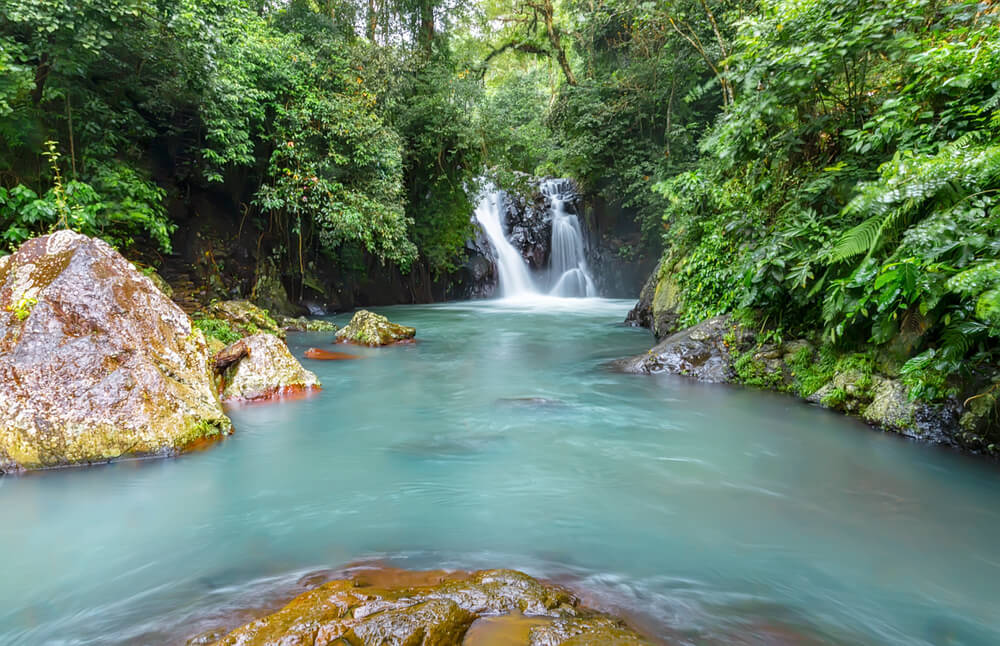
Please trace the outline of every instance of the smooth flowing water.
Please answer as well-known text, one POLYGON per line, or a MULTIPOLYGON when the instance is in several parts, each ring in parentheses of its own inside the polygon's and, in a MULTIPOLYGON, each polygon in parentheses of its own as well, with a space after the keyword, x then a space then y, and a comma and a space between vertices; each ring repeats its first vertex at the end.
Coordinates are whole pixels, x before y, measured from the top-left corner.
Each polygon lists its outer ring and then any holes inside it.
POLYGON ((475 217, 482 227, 497 254, 498 279, 500 295, 509 298, 534 294, 537 290, 526 263, 519 253, 506 238, 502 222, 501 193, 494 190, 486 190, 481 198, 475 213, 475 217))
POLYGON ((592 297, 598 295, 587 264, 581 227, 577 215, 568 211, 566 203, 573 189, 567 180, 547 180, 541 184, 541 192, 550 199, 552 216, 551 257, 549 269, 552 283, 551 294, 562 297, 592 297))
MULTIPOLYGON (((383 309, 393 320, 418 327, 419 344, 364 351, 365 361, 305 362, 323 378, 325 391, 309 399, 234 409, 235 436, 203 452, 169 460, 145 461, 0 479, 0 645, 170 644, 211 627, 248 619, 233 608, 265 608, 294 592, 303 573, 369 559, 411 568, 511 567, 567 583, 600 607, 621 611, 666 642, 683 644, 994 645, 1000 642, 1000 473, 994 464, 902 440, 786 397, 668 377, 627 376, 606 367, 609 360, 649 348, 649 334, 618 325, 631 302, 571 299, 528 303, 485 302, 383 309)), ((310 346, 328 347, 329 335, 294 335, 290 344, 299 357, 310 346)))
MULTIPOLYGON (((568 180, 547 180, 539 187, 551 204, 551 232, 549 265, 540 278, 543 284, 548 280, 548 294, 557 297, 596 297, 598 293, 587 265, 582 231, 577 215, 568 211, 566 204, 571 195, 572 188, 568 180)), ((474 214, 496 252, 499 294, 507 299, 530 298, 544 295, 523 257, 507 239, 503 219, 503 193, 487 187, 474 214)))

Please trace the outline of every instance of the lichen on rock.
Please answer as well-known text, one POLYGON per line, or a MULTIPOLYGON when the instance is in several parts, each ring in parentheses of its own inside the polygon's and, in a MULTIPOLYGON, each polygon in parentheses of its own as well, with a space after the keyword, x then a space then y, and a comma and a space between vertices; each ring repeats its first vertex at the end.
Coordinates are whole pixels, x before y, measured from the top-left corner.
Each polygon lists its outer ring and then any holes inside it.
POLYGON ((477 619, 513 614, 547 617, 552 620, 530 628, 530 646, 576 646, 613 644, 640 646, 648 643, 619 620, 582 608, 575 597, 561 587, 543 584, 525 574, 510 570, 488 570, 467 575, 447 577, 436 582, 404 581, 395 586, 370 585, 362 578, 342 579, 329 582, 301 595, 277 612, 239 628, 217 642, 217 646, 275 646, 287 644, 316 645, 347 644, 353 646, 457 646, 477 619))
POLYGON ((258 264, 254 285, 251 292, 250 301, 270 312, 280 315, 297 316, 304 310, 292 303, 282 282, 280 273, 277 266, 271 258, 265 258, 258 264))
POLYGON ((649 278, 641 290, 639 300, 634 308, 627 314, 626 323, 631 325, 650 329, 659 341, 677 331, 683 308, 679 285, 674 277, 675 270, 667 263, 662 263, 649 278))
MULTIPOLYGON (((315 374, 303 368, 282 340, 270 334, 257 334, 240 340, 236 343, 241 345, 240 358, 226 367, 220 378, 222 399, 227 402, 260 400, 297 392, 304 392, 320 388, 320 382, 315 374)), ((231 346, 222 352, 230 351, 231 346)))
POLYGON ((391 322, 385 317, 366 310, 360 310, 353 317, 348 325, 337 332, 336 337, 337 342, 350 343, 372 347, 382 346, 409 340, 414 338, 416 333, 415 328, 399 325, 391 322))
POLYGON ((336 332, 339 328, 336 324, 322 319, 313 319, 305 317, 290 317, 281 315, 277 315, 275 319, 280 326, 286 331, 309 332, 336 332))
POLYGON ((231 427, 214 390, 205 339, 186 315, 145 276, 107 244, 66 230, 25 242, 16 253, 0 260, 0 472, 102 462, 125 456, 168 455, 179 451, 194 441, 228 432, 231 427))

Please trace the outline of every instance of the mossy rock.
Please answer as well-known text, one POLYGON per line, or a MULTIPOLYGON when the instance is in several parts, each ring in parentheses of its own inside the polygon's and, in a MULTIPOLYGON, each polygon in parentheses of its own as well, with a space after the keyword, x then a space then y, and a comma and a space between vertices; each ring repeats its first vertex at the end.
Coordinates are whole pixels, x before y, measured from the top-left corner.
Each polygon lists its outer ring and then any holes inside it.
POLYGON ((290 352, 284 341, 270 334, 258 334, 238 341, 246 346, 247 355, 226 369, 221 378, 221 394, 223 401, 253 401, 317 389, 322 385, 315 374, 303 368, 290 352))
POLYGON ((366 310, 360 310, 353 317, 348 325, 337 332, 336 340, 340 342, 373 347, 383 346, 413 339, 416 333, 415 328, 399 325, 391 322, 385 317, 366 310))
POLYGON ((340 328, 334 323, 320 319, 312 319, 304 317, 292 317, 277 315, 275 318, 279 325, 286 331, 308 332, 336 332, 340 328))
POLYGON ((658 339, 664 338, 676 331, 682 313, 681 290, 672 272, 664 270, 659 273, 651 305, 652 319, 652 331, 658 339))
POLYGON ((242 337, 265 333, 284 339, 286 335, 283 329, 267 311, 248 301, 239 300, 213 302, 207 309, 208 318, 224 322, 231 329, 242 337))
POLYGON ((254 287, 251 291, 250 300, 257 305, 264 309, 279 315, 296 316, 304 312, 304 309, 293 304, 290 299, 285 288, 276 264, 270 258, 266 258, 257 265, 254 287))
POLYGON ((729 344, 729 338, 742 333, 729 315, 708 319, 697 325, 669 336, 645 354, 618 362, 618 367, 626 372, 641 374, 674 374, 686 376, 708 383, 723 383, 732 381, 737 376, 729 344))
POLYGON ((145 276, 106 243, 68 231, 61 231, 25 242, 14 255, 0 259, 0 472, 104 462, 121 457, 173 454, 202 439, 232 430, 214 389, 205 338, 184 313, 145 276))
POLYGON ((525 574, 510 570, 488 570, 465 575, 451 575, 435 582, 421 582, 420 573, 400 577, 397 586, 369 585, 362 577, 331 581, 301 595, 279 611, 243 626, 217 642, 217 646, 276 646, 288 644, 345 644, 351 646, 456 646, 463 643, 466 633, 477 619, 518 613, 552 619, 531 629, 530 644, 536 646, 645 645, 649 643, 618 620, 583 608, 569 592, 558 586, 543 584, 525 574))

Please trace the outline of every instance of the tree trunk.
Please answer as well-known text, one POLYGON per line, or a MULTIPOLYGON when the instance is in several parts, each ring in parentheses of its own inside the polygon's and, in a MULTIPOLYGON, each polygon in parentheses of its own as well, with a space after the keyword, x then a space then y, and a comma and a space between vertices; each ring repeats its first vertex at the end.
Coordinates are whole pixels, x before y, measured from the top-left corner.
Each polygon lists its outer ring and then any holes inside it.
POLYGON ((551 0, 545 0, 542 6, 542 15, 546 28, 548 37, 554 53, 568 83, 574 87, 578 84, 574 74, 569 64, 567 55, 561 43, 561 39, 559 31, 554 22, 554 9, 551 0))
POLYGON ((425 49, 429 52, 431 49, 435 34, 435 28, 433 7, 432 0, 423 0, 420 5, 420 39, 425 49))
POLYGON ((376 0, 369 0, 368 5, 367 36, 369 41, 374 43, 375 41, 378 23, 378 14, 379 14, 376 0))

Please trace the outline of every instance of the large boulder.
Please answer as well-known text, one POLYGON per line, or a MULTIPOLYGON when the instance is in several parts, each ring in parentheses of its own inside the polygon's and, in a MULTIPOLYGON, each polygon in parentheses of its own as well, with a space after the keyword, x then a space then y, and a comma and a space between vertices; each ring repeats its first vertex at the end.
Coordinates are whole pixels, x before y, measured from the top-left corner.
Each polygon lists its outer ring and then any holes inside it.
POLYGON ((372 347, 388 345, 414 339, 416 332, 415 328, 399 325, 391 322, 385 317, 366 310, 360 310, 353 317, 348 325, 336 333, 337 342, 350 343, 372 347))
MULTIPOLYGON (((611 644, 638 646, 648 643, 620 621, 582 608, 569 592, 556 586, 544 585, 523 573, 507 570, 489 570, 468 575, 443 577, 439 582, 418 581, 416 577, 404 577, 395 585, 371 585, 362 578, 335 580, 320 586, 298 597, 281 610, 238 629, 217 642, 217 646, 258 646, 340 644, 359 646, 454 646, 461 644, 476 622, 503 616, 519 618, 524 614, 537 617, 527 636, 531 646, 595 646, 611 644)), ((499 639, 505 635, 493 633, 497 641, 486 640, 481 643, 518 643, 499 639)))
POLYGON ((521 255, 532 270, 541 270, 547 267, 551 251, 552 219, 549 209, 549 198, 537 192, 532 195, 505 192, 502 202, 502 218, 507 239, 521 255))
POLYGON ((498 285, 498 275, 496 253, 489 241, 480 223, 474 217, 471 224, 476 235, 466 240, 464 253, 466 258, 462 265, 449 276, 447 297, 452 300, 463 300, 489 298, 494 294, 498 285))
POLYGON ((730 316, 718 316, 671 335, 645 354, 622 361, 619 365, 626 372, 645 374, 658 374, 663 373, 685 375, 704 382, 715 383, 728 382, 734 378, 733 359, 727 338, 736 330, 730 316))
POLYGON ((188 318, 154 283, 105 243, 67 230, 25 242, 14 255, 0 258, 0 472, 102 462, 121 457, 174 454, 197 440, 227 432, 232 428, 215 393, 205 340, 188 318))
POLYGON ((282 340, 270 334, 258 334, 242 339, 216 356, 220 359, 235 358, 232 362, 226 364, 220 378, 222 400, 229 402, 261 400, 319 389, 321 385, 316 375, 302 367, 282 340))

